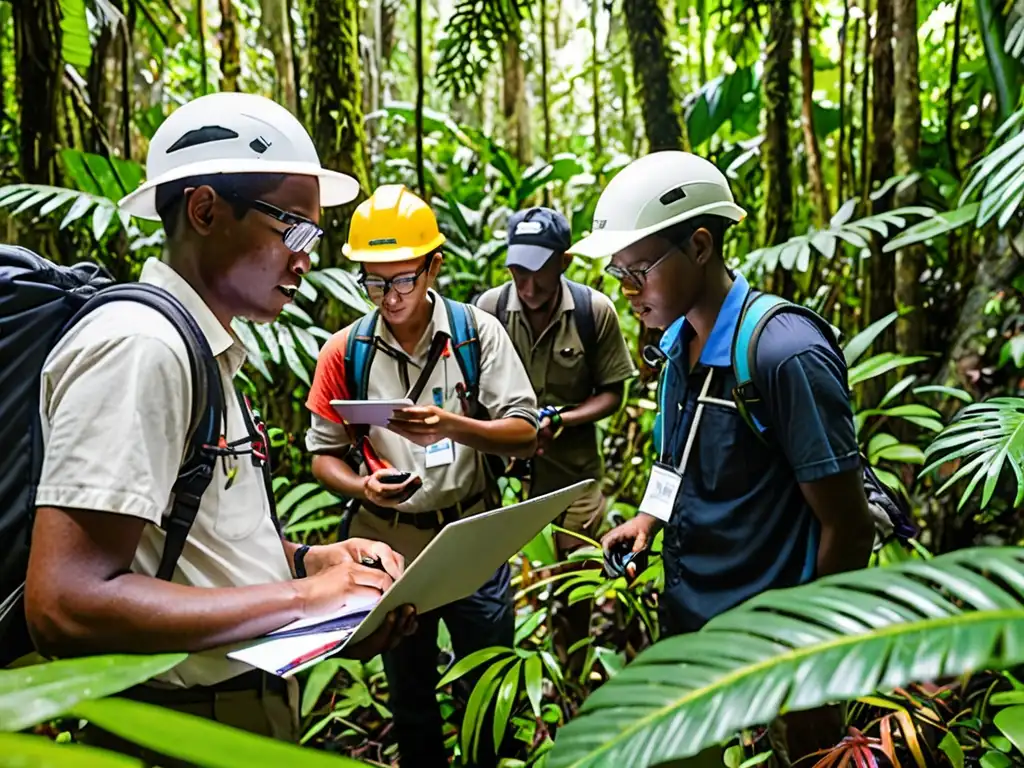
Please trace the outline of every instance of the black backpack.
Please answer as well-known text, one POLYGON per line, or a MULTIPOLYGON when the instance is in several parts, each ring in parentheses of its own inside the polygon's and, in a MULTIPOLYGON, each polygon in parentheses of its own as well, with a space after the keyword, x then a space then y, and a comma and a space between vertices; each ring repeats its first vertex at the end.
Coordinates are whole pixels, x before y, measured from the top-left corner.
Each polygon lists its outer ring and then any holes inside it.
POLYGON ((192 315, 169 293, 158 287, 139 283, 117 284, 96 264, 82 263, 67 267, 57 265, 24 248, 0 245, 0 444, 6 456, 0 479, 0 668, 31 650, 21 599, 27 568, 36 489, 42 468, 43 454, 39 417, 40 372, 51 349, 76 322, 96 308, 113 301, 135 301, 160 311, 179 330, 188 351, 194 395, 185 459, 173 489, 173 506, 161 526, 168 532, 157 578, 170 580, 215 467, 216 453, 206 447, 216 447, 224 410, 224 395, 218 367, 208 343, 192 315))

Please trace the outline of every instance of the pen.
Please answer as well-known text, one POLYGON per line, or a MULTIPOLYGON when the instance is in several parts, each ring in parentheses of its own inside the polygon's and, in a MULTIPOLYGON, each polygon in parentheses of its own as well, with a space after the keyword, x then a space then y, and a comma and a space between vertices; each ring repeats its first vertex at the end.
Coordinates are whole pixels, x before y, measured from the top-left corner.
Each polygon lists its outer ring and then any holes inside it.
POLYGON ((282 676, 305 663, 340 646, 342 641, 333 641, 326 644, 297 657, 287 664, 276 671, 276 676, 282 676))

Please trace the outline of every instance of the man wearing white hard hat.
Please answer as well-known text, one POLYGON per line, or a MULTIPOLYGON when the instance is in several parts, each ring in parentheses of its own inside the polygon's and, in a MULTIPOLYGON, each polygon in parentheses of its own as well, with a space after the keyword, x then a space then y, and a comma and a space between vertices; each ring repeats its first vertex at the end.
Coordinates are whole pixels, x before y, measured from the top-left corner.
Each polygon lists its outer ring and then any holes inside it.
MULTIPOLYGON (((232 381, 246 357, 231 324, 236 317, 273 321, 294 295, 322 232, 318 223, 321 206, 350 202, 359 190, 354 179, 322 168, 308 134, 288 111, 267 99, 233 92, 204 96, 177 109, 158 129, 149 146, 146 183, 120 201, 121 209, 138 217, 162 221, 168 239, 163 259, 146 261, 139 283, 161 288, 168 301, 182 310, 208 345, 204 362, 222 386, 222 408, 206 400, 220 441, 205 447, 208 484, 195 492, 179 474, 183 455, 196 428, 191 357, 182 332, 160 311, 136 301, 111 301, 88 314, 53 348, 42 370, 41 414, 44 452, 26 591, 26 615, 36 644, 43 653, 64 656, 127 652, 193 652, 187 659, 150 682, 121 694, 290 741, 298 737, 296 684, 228 659, 224 651, 198 652, 257 637, 299 619, 337 612, 354 603, 376 600, 401 572, 404 560, 383 543, 354 539, 336 545, 301 549, 282 539, 267 478, 266 434, 245 399, 236 396, 232 381), (183 500, 192 499, 194 520, 181 537, 167 521, 183 500)), ((367 657, 391 646, 416 624, 407 607, 353 653, 367 657)), ((86 740, 138 754, 138 749, 96 730, 86 740)), ((173 765, 172 761, 156 755, 156 764, 173 765)))
MULTIPOLYGON (((718 614, 766 590, 797 585, 828 574, 865 567, 872 551, 873 533, 847 387, 846 365, 827 324, 812 313, 753 290, 744 277, 728 268, 723 257, 723 236, 746 215, 734 200, 726 178, 711 162, 688 153, 669 151, 649 154, 626 167, 607 185, 595 208, 592 233, 569 251, 593 258, 611 258, 605 272, 615 277, 644 325, 665 331, 652 357, 662 361, 659 424, 655 437, 658 460, 637 516, 605 535, 603 545, 610 558, 646 551, 659 528, 664 528, 665 591, 660 601, 666 635, 694 631, 718 614), (735 344, 749 344, 750 355, 734 357, 735 344), (752 328, 749 319, 763 317, 752 328)), ((791 757, 808 748, 791 740, 791 757)), ((628 563, 627 574, 635 574, 636 563, 628 563)), ((811 736, 828 738, 827 729, 811 736)))

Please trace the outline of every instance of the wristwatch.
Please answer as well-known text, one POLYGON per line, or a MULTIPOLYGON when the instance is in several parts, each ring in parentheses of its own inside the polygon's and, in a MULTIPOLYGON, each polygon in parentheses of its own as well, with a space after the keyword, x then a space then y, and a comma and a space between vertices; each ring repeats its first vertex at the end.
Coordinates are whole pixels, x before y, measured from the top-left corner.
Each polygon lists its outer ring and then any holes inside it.
POLYGON ((304 563, 304 557, 311 547, 308 545, 302 545, 296 550, 293 558, 295 569, 296 578, 303 578, 307 577, 307 574, 304 563))

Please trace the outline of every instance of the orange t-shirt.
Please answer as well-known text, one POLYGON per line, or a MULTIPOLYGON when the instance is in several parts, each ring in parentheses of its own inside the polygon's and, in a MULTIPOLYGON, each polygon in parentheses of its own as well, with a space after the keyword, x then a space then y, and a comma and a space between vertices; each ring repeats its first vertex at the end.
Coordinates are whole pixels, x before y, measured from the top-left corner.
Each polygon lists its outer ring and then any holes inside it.
POLYGON ((342 420, 330 405, 331 400, 340 399, 345 400, 350 399, 347 389, 345 377, 345 356, 348 334, 348 328, 332 335, 320 351, 312 384, 306 402, 306 407, 312 412, 337 424, 343 424, 342 420))

